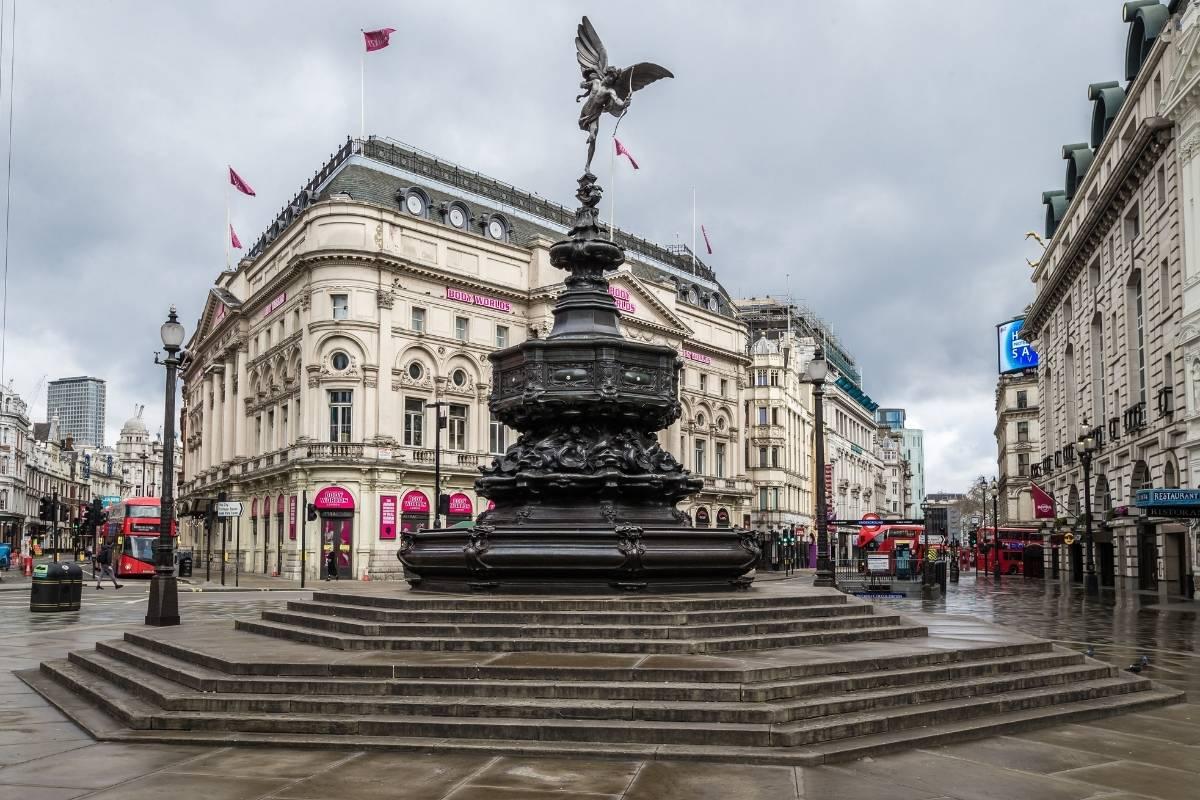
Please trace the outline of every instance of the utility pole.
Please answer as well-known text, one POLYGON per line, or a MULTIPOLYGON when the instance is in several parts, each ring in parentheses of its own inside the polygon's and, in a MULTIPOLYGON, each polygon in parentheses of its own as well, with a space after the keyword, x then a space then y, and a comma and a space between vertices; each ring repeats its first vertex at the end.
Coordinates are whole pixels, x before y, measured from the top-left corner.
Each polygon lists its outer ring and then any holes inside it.
POLYGON ((441 512, 442 508, 441 495, 441 445, 440 432, 446 425, 446 421, 441 412, 441 408, 449 404, 442 401, 437 401, 426 404, 425 408, 433 408, 435 413, 435 455, 434 465, 435 469, 434 484, 434 518, 433 525, 435 529, 441 528, 441 512))

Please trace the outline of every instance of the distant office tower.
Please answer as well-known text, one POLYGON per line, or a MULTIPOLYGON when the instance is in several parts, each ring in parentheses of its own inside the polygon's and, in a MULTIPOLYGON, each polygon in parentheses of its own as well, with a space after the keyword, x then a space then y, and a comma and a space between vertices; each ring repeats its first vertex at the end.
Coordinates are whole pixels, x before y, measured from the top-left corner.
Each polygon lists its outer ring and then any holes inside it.
POLYGON ((104 380, 92 377, 81 376, 53 380, 47 386, 47 419, 58 418, 61 437, 72 437, 76 443, 97 447, 103 445, 106 405, 106 384, 104 380))

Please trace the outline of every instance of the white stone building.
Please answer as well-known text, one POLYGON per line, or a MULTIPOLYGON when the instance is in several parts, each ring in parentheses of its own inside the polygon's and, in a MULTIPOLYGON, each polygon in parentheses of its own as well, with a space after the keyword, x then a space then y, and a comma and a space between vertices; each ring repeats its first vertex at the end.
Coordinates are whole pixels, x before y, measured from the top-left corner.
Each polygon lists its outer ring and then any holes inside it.
POLYGON ((23 532, 27 530, 26 501, 26 468, 28 453, 31 446, 31 428, 26 402, 8 387, 0 387, 0 541, 13 547, 14 552, 18 549, 23 532))
MULTIPOLYGON (((488 414, 489 352, 548 332, 563 273, 549 265, 549 246, 564 236, 572 214, 556 204, 387 140, 348 141, 296 197, 235 269, 220 274, 187 348, 192 357, 184 371, 180 498, 187 508, 198 509, 221 493, 244 502, 244 515, 227 532, 227 550, 239 530, 244 570, 297 574, 300 543, 305 541, 310 574, 317 569, 319 553, 337 551, 341 575, 397 576, 398 530, 433 524, 436 402, 441 404, 441 493, 449 496, 450 523, 473 518, 487 507, 472 485, 480 467, 513 442, 513 434, 488 414), (332 485, 343 488, 354 505, 353 517, 304 528, 303 500, 332 485)), ((742 524, 749 517, 751 495, 744 464, 745 421, 739 395, 748 362, 745 330, 712 271, 689 252, 664 248, 617 231, 615 240, 627 250, 627 264, 610 278, 626 336, 676 347, 684 365, 681 385, 682 419, 659 435, 664 445, 705 481, 703 491, 681 507, 700 525, 742 524)), ((183 535, 201 542, 198 520, 188 520, 183 535)))
POLYGON ((1025 526, 1039 524, 1035 518, 1030 486, 1032 467, 1040 460, 1041 446, 1037 374, 1035 368, 1025 372, 1001 375, 996 389, 996 408, 997 420, 995 432, 998 450, 998 488, 1001 500, 997 505, 1001 523, 1025 526))
MULTIPOLYGON (((1182 486, 1196 479, 1176 453, 1188 434, 1177 390, 1185 382, 1181 343, 1182 289, 1196 278, 1184 271, 1185 238, 1180 198, 1181 160, 1174 123, 1162 114, 1179 66, 1168 7, 1153 2, 1124 4, 1129 31, 1122 85, 1115 81, 1092 84, 1086 93, 1092 104, 1089 142, 1065 145, 1066 179, 1063 189, 1044 193, 1048 247, 1032 273, 1037 292, 1021 333, 1033 341, 1040 355, 1038 382, 1043 460, 1032 472, 1056 498, 1059 507, 1080 531, 1084 478, 1075 444, 1083 427, 1091 429, 1100 445, 1092 463, 1091 499, 1096 521, 1097 571, 1101 585, 1190 597, 1195 557, 1182 519, 1148 516, 1134 507, 1138 489, 1182 486)), ((1067 547, 1054 535, 1047 549, 1068 579, 1082 580, 1084 557, 1080 543, 1067 547)))

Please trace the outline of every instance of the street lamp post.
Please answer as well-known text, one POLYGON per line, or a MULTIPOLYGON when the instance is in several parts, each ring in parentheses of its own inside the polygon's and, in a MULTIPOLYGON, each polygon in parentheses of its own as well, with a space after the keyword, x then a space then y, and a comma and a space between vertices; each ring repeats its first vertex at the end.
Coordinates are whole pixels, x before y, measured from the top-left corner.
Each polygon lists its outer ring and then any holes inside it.
POLYGON ((1090 595, 1097 595, 1099 591, 1098 577, 1095 571, 1094 556, 1094 541, 1092 525, 1092 509, 1090 487, 1090 468, 1093 455, 1096 448, 1096 441, 1085 421, 1077 443, 1078 453, 1083 470, 1084 480, 1084 511, 1086 556, 1087 560, 1086 567, 1085 592, 1090 595))
POLYGON ((999 488, 996 478, 992 478, 989 487, 992 501, 995 560, 994 567, 994 576, 997 581, 1002 577, 1002 556, 1001 541, 999 533, 998 508, 998 500, 999 488))
POLYGON ((141 496, 146 496, 146 469, 149 456, 147 453, 140 453, 139 457, 142 463, 142 468, 141 473, 142 477, 141 488, 141 496))
POLYGON ((922 514, 922 528, 923 540, 922 563, 922 581, 923 587, 928 588, 932 582, 932 574, 930 570, 929 555, 929 530, 930 522, 928 513, 931 507, 928 502, 923 501, 920 506, 922 514))
MULTIPOLYGON (((169 626, 180 624, 177 584, 172 561, 172 546, 171 535, 174 522, 174 482, 166 479, 161 495, 160 506, 160 534, 156 551, 155 573, 151 580, 148 609, 145 620, 146 625, 169 626)), ((166 367, 163 462, 165 475, 172 476, 174 455, 176 371, 187 355, 180 351, 184 340, 184 329, 178 320, 175 307, 171 305, 167 320, 161 327, 161 337, 166 358, 160 361, 156 353, 155 362, 166 367)))
POLYGON ((440 432, 445 425, 445 420, 440 410, 449 403, 439 401, 428 403, 424 407, 434 409, 435 416, 434 481, 434 512, 433 525, 435 529, 441 528, 441 436, 440 432))
POLYGON ((827 499, 825 493, 825 463, 823 407, 824 383, 828 373, 828 364, 824 356, 823 349, 818 346, 806 369, 807 378, 813 385, 815 428, 816 488, 817 560, 817 568, 814 582, 814 586, 837 588, 836 575, 831 559, 828 525, 827 499))

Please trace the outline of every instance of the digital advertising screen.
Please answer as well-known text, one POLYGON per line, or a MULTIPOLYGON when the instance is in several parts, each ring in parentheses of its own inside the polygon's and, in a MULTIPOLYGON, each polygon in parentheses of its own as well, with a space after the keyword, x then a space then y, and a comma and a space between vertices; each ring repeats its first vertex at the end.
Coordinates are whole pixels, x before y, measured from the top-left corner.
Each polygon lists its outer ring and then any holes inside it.
POLYGON ((1018 318, 998 325, 998 369, 1001 374, 1016 372, 1037 367, 1038 363, 1038 355, 1031 345, 1020 336, 1020 331, 1023 324, 1023 318, 1018 318))

